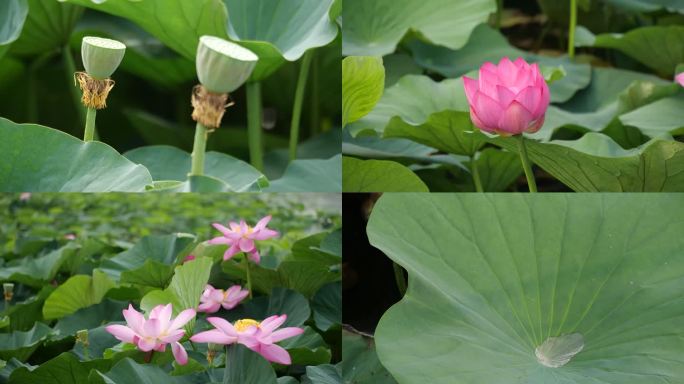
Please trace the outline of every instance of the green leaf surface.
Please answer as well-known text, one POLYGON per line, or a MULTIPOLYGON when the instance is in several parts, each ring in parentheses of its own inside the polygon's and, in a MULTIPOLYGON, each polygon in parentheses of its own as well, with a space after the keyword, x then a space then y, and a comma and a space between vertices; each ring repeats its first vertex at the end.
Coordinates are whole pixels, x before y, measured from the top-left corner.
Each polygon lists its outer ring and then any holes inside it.
POLYGON ((326 365, 312 366, 306 366, 306 375, 302 377, 302 384, 338 384, 342 383, 342 378, 340 372, 338 368, 330 364, 324 364, 326 365))
POLYGON ((17 124, 0 117, 0 152, 4 154, 4 160, 0 165, 0 189, 5 192, 100 192, 113 191, 142 192, 152 179, 148 171, 142 166, 133 164, 108 145, 98 142, 86 143, 60 131, 50 128, 33 124, 17 124))
POLYGON ((479 24, 487 21, 490 14, 496 10, 496 3, 491 0, 435 0, 428 2, 417 0, 345 0, 343 10, 344 27, 343 32, 343 55, 380 56, 392 53, 401 39, 409 30, 416 31, 423 38, 434 43, 454 49, 458 49, 466 43, 474 28, 479 24))
POLYGON ((110 322, 123 320, 122 310, 128 308, 128 303, 106 299, 100 303, 84 308, 80 309, 72 314, 60 319, 54 327, 55 330, 59 332, 61 336, 75 336, 76 332, 83 329, 90 329, 97 328, 110 322))
POLYGON ((263 190, 266 192, 341 192, 342 188, 342 155, 336 155, 328 159, 298 159, 293 161, 289 164, 282 177, 272 181, 268 187, 263 190))
POLYGON ((234 344, 229 347, 227 354, 226 368, 226 373, 223 378, 223 384, 277 384, 276 375, 270 363, 260 355, 240 344, 234 344))
POLYGON ((71 314, 82 308, 101 302, 104 296, 110 288, 114 288, 115 284, 103 271, 97 269, 93 271, 92 277, 87 275, 76 275, 71 277, 65 282, 56 288, 46 300, 43 309, 43 316, 47 319, 58 319, 71 314))
POLYGON ((130 383, 149 384, 156 384, 160 383, 173 384, 188 384, 192 382, 188 376, 179 377, 170 375, 160 367, 152 364, 139 364, 129 358, 124 358, 114 365, 110 370, 105 372, 97 371, 93 371, 89 376, 89 383, 106 384, 126 384, 130 383))
POLYGON ((111 365, 111 361, 106 360, 102 360, 87 362, 82 362, 75 356, 71 353, 65 352, 56 357, 47 361, 39 366, 34 370, 30 370, 24 367, 17 368, 10 376, 10 383, 17 384, 33 384, 37 383, 46 384, 80 384, 87 383, 89 374, 92 369, 108 370, 111 365))
POLYGON ((369 242, 409 271, 409 288, 404 298, 383 315, 376 332, 377 352, 383 364, 400 383, 428 382, 436 384, 472 383, 501 383, 502 378, 533 384, 611 383, 638 384, 654 379, 674 383, 682 382, 684 371, 681 349, 683 306, 681 286, 684 281, 684 260, 676 255, 684 244, 682 239, 684 206, 679 195, 515 194, 384 194, 375 205, 368 226, 369 242), (552 369, 539 363, 534 350, 549 338, 574 333, 583 335, 584 348, 564 366, 552 369))
POLYGON ((676 135, 681 134, 684 127, 684 95, 670 97, 664 98, 643 106, 628 113, 621 115, 619 118, 624 125, 636 127, 647 136, 652 137, 657 137, 666 134, 676 135))
POLYGON ((195 237, 188 234, 175 234, 144 237, 130 249, 103 261, 100 265, 101 270, 114 280, 126 283, 137 284, 160 288, 166 288, 173 274, 174 265, 191 251, 191 246, 195 245, 195 237))
MULTIPOLYGON (((665 192, 684 191, 684 143, 659 139, 654 139, 638 148, 625 150, 607 136, 597 133, 587 133, 580 139, 573 141, 554 141, 543 143, 527 140, 526 145, 530 160, 572 189, 579 192, 653 192, 660 191, 665 192)), ((515 139, 507 138, 492 139, 492 142, 512 152, 517 152, 515 139)))
POLYGON ((5 281, 19 282, 34 287, 40 287, 53 279, 58 272, 63 263, 69 258, 75 256, 78 249, 77 244, 70 243, 43 256, 35 257, 26 256, 5 264, 0 270, 0 280, 5 281))
POLYGON ((75 25, 83 13, 83 8, 74 5, 62 3, 57 1, 33 0, 28 0, 28 14, 21 35, 11 47, 11 52, 20 55, 33 55, 40 54, 64 47, 68 42, 75 25))
POLYGON ((382 191, 391 192, 396 192, 419 191, 428 192, 428 187, 410 169, 397 162, 386 160, 361 160, 350 157, 343 157, 343 192, 378 192, 382 191))
POLYGON ((0 333, 0 359, 7 360, 14 358, 23 362, 27 360, 39 346, 51 333, 51 328, 41 322, 35 324, 33 328, 27 331, 16 331, 9 333, 0 333))
MULTIPOLYGON (((191 166, 191 154, 174 147, 158 145, 137 148, 125 153, 124 156, 133 162, 145 166, 150 172, 154 180, 159 181, 165 180, 187 181, 191 166)), ((221 180, 227 184, 230 189, 236 191, 259 190, 259 188, 268 184, 265 176, 246 162, 222 153, 209 151, 205 155, 205 175, 221 180)))
POLYGON ((370 112, 381 97, 384 89, 385 79, 385 71, 382 58, 378 57, 358 56, 351 56, 343 59, 342 64, 342 109, 343 113, 342 122, 343 127, 352 122, 356 121, 370 112))
POLYGON ((340 282, 335 282, 323 286, 314 296, 312 302, 312 308, 316 327, 324 332, 334 326, 342 323, 342 286, 340 282))
POLYGON ((9 45, 19 38, 20 35, 28 14, 28 4, 27 0, 7 0, 0 3, 0 32, 0 57, 2 57, 7 50, 9 45))
POLYGON ((383 367, 378 358, 375 349, 375 343, 373 339, 364 337, 347 331, 342 331, 342 337, 343 343, 342 378, 345 383, 366 384, 396 384, 396 382, 389 372, 383 367))
POLYGON ((304 326, 304 333, 295 337, 287 339, 279 343, 282 347, 286 349, 290 355, 292 360, 292 364, 303 365, 317 365, 330 363, 331 357, 331 351, 326 345, 321 335, 312 328, 308 326, 304 326))

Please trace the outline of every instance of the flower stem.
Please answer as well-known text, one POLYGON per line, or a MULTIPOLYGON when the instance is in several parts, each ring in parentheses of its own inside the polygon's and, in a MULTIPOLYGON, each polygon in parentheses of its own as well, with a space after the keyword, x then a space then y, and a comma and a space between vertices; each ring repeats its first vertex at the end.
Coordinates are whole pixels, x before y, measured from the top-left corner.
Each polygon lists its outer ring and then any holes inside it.
POLYGON ((145 363, 150 363, 152 359, 153 355, 155 351, 153 350, 151 350, 147 352, 144 359, 145 363))
POLYGON ((253 296, 252 292, 251 275, 248 256, 245 253, 243 261, 245 269, 246 275, 246 282, 249 293, 250 300, 253 296))
POLYGON ((259 82, 249 82, 246 84, 247 104, 248 136, 248 141, 250 156, 250 164, 259 170, 263 170, 262 141, 262 108, 261 85, 259 82))
POLYGON ((482 185, 480 176, 478 168, 473 155, 472 157, 471 155, 470 163, 471 167, 471 171, 472 177, 476 192, 484 192, 482 185))
POLYGON ((81 125, 85 124, 86 119, 86 115, 81 105, 80 96, 77 87, 73 86, 74 76, 76 69, 73 57, 72 58, 70 47, 66 44, 62 49, 62 54, 63 64, 66 70, 66 75, 68 83, 70 84, 69 88, 72 99, 78 115, 79 121, 81 125))
POLYGON ((313 50, 309 50, 304 55, 301 63, 300 70, 297 82, 293 107, 291 123, 289 149, 289 161, 296 159, 301 117, 302 108, 306 85, 313 55, 313 50))
POLYGON ((307 104, 309 107, 310 114, 309 131, 310 136, 314 136, 319 132, 320 124, 320 84, 318 80, 320 69, 320 57, 313 54, 311 74, 312 81, 308 83, 311 85, 309 101, 307 104))
POLYGON ((202 176, 204 173, 204 164, 206 147, 206 143, 208 135, 208 131, 206 127, 197 121, 192 154, 191 153, 192 162, 190 176, 202 176))
POLYGON ((96 110, 93 108, 87 108, 86 122, 85 126, 84 137, 85 142, 93 141, 95 132, 95 128, 96 110))
POLYGON ((402 297, 405 295, 407 287, 406 280, 404 274, 403 268, 399 265, 397 263, 393 262, 393 266, 395 279, 397 286, 398 289, 402 297))
POLYGON ((536 183, 530 162, 528 158, 524 140, 525 140, 523 134, 519 134, 519 143, 518 141, 519 148, 519 152, 522 164, 523 169, 525 173, 530 193, 531 192, 537 192, 537 188, 536 183))
POLYGON ((575 34, 577 19, 577 0, 570 0, 570 18, 568 35, 568 54, 571 59, 575 58, 574 57, 575 51, 575 46, 574 42, 575 38, 575 34))

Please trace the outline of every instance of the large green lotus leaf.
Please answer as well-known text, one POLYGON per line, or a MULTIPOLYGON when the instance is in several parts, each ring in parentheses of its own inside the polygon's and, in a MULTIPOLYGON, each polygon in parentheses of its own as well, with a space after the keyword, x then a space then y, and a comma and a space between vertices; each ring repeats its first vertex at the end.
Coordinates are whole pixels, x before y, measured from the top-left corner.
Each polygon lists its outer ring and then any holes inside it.
MULTIPOLYGON (((637 192, 660 191, 665 192, 684 191, 684 143, 670 140, 654 139, 637 148, 625 150, 607 136, 599 133, 588 133, 578 140, 572 141, 554 141, 542 143, 527 139, 526 144, 530 160, 575 191, 592 192, 637 192)), ((514 138, 498 138, 491 141, 513 152, 517 152, 517 144, 514 138)))
POLYGON ((383 367, 378 358, 375 349, 375 339, 369 338, 346 331, 342 331, 343 354, 342 363, 342 375, 345 383, 368 384, 396 384, 396 382, 389 372, 383 367))
POLYGON ((382 97, 373 110, 363 118, 347 126, 350 133, 354 136, 365 130, 371 130, 382 133, 387 125, 393 117, 397 116, 410 125, 420 125, 427 122, 431 114, 448 110, 459 111, 468 111, 469 107, 463 87, 462 79, 448 79, 440 82, 436 82, 428 77, 420 75, 407 75, 401 79, 394 85, 386 89, 382 97))
POLYGON ((343 112, 342 123, 343 128, 348 123, 356 121, 370 112, 381 97, 384 89, 385 79, 385 70, 383 66, 382 58, 378 57, 360 56, 351 56, 343 59, 342 64, 342 108, 343 112))
POLYGON ((440 0, 427 2, 418 0, 345 0, 343 10, 343 55, 380 56, 392 53, 403 36, 410 30, 417 31, 425 40, 457 50, 466 43, 474 28, 479 24, 487 21, 490 14, 496 10, 496 2, 489 0, 440 0))
POLYGON ((87 275, 76 275, 71 277, 65 282, 57 287, 47 298, 43 307, 43 315, 45 319, 58 319, 71 314, 81 309, 101 302, 108 290, 114 287, 115 283, 103 272, 97 269, 93 271, 92 277, 87 275))
POLYGON ((139 364, 130 358, 124 358, 114 365, 110 370, 92 371, 89 376, 89 383, 98 384, 126 384, 130 383, 153 384, 159 383, 172 384, 188 384, 201 381, 194 381, 192 375, 176 376, 172 376, 157 365, 151 364, 139 364))
POLYGON ((565 77, 550 84, 551 102, 562 102, 571 98, 576 92, 589 84, 591 77, 590 68, 588 64, 575 63, 566 57, 553 57, 535 54, 520 50, 510 45, 501 33, 484 24, 476 28, 465 46, 457 50, 432 45, 419 40, 413 40, 408 45, 412 52, 417 63, 422 66, 448 77, 458 77, 478 69, 487 61, 498 63, 501 58, 507 56, 513 59, 521 56, 528 61, 538 63, 542 66, 557 67, 562 67, 566 73, 565 77))
POLYGON ((11 47, 11 52, 21 55, 32 55, 45 53, 55 49, 65 46, 68 42, 73 29, 83 12, 83 8, 75 5, 61 3, 55 0, 28 0, 29 11, 21 35, 11 47))
MULTIPOLYGON (((637 384, 654 381, 684 383, 683 327, 684 299, 680 292, 684 279, 684 258, 678 257, 684 243, 681 234, 684 230, 682 197, 678 195, 514 194, 503 195, 473 194, 386 194, 375 205, 367 229, 370 242, 409 272, 409 288, 403 299, 384 314, 376 331, 377 352, 382 363, 400 383, 429 382, 435 384, 480 383, 572 384, 576 383, 637 384), (550 338, 566 335, 577 341, 581 334, 583 349, 571 351, 567 364, 557 368, 541 365, 534 350, 550 338)), ((540 352, 543 360, 557 354, 545 348, 540 352)), ((556 344, 557 352, 568 342, 567 338, 556 344)))
POLYGON ((20 367, 13 371, 10 377, 10 382, 16 384, 32 384, 36 383, 47 384, 80 384, 87 383, 89 374, 91 369, 108 370, 112 364, 112 360, 100 360, 85 362, 80 361, 75 355, 69 352, 64 352, 40 365, 35 370, 30 370, 25 367, 20 367))
POLYGON ((4 264, 0 271, 0 280, 18 282, 35 287, 40 287, 52 280, 55 276, 64 262, 69 258, 74 256, 77 253, 78 247, 75 243, 70 243, 65 246, 50 252, 43 256, 35 257, 26 256, 4 264))
POLYGON ((148 171, 142 166, 132 163, 106 144, 98 142, 84 142, 63 132, 50 128, 33 124, 17 124, 0 117, 0 153, 4 153, 4 160, 0 165, 0 190, 7 192, 102 192, 113 191, 142 192, 147 185, 152 183, 152 179, 148 171))
POLYGON ((16 331, 9 333, 0 333, 0 359, 7 360, 15 358, 22 362, 27 360, 38 347, 51 333, 51 328, 41 322, 35 324, 33 328, 25 332, 20 331, 16 331))
POLYGON ((7 0, 0 3, 0 57, 2 57, 9 47, 9 45, 19 38, 28 14, 28 4, 27 0, 7 0))
POLYGON ((396 116, 391 119, 384 131, 384 137, 391 138, 405 138, 440 150, 449 153, 460 155, 473 156, 486 143, 486 136, 479 131, 472 123, 469 112, 441 111, 430 115, 425 123, 418 125, 413 125, 396 116))
POLYGON ((633 12, 657 12, 664 9, 670 12, 675 12, 684 13, 684 3, 678 0, 601 0, 604 2, 612 5, 618 8, 633 12))
POLYGON ((423 181, 408 168, 397 162, 386 160, 361 160, 350 157, 343 157, 343 192, 429 192, 428 188, 423 181))
MULTIPOLYGON (((191 168, 191 154, 174 147, 173 146, 150 146, 137 148, 125 153, 124 156, 135 163, 143 165, 149 170, 154 180, 161 181, 186 181, 191 168)), ((220 180, 227 184, 232 191, 258 190, 262 187, 268 185, 265 176, 246 162, 222 153, 210 151, 205 154, 205 174, 220 180)))
POLYGON ((684 126, 684 95, 680 95, 676 96, 664 98, 620 116, 619 118, 622 124, 639 128, 641 132, 650 137, 656 137, 667 133, 675 135, 681 133, 684 126))
POLYGON ((110 322, 123 320, 122 310, 127 308, 128 303, 120 301, 116 301, 105 299, 100 303, 81 309, 70 315, 60 319, 54 327, 55 330, 59 332, 61 336, 74 336, 77 330, 97 328, 110 322))
POLYGON ((287 349, 292 359, 292 364, 303 365, 314 365, 330 363, 332 355, 330 349, 326 346, 325 342, 320 334, 312 328, 308 326, 304 326, 304 333, 300 335, 283 341, 279 344, 284 348, 287 349))
POLYGON ((229 347, 227 354, 226 369, 226 374, 223 379, 223 384, 277 384, 276 375, 271 364, 260 355, 240 344, 234 344, 229 347))
POLYGON ((340 282, 335 282, 323 286, 314 296, 312 302, 312 308, 316 327, 324 332, 334 326, 342 323, 342 287, 340 282))
POLYGON ((165 44, 185 57, 194 61, 199 38, 203 35, 211 35, 226 38, 225 26, 227 14, 224 4, 221 0, 201 0, 190 2, 182 0, 146 0, 142 1, 128 0, 112 0, 108 1, 92 0, 60 0, 94 9, 127 19, 139 25, 145 30, 159 39, 165 44))
MULTIPOLYGON (((514 181, 520 177, 523 172, 518 154, 489 147, 481 151, 477 156, 474 162, 477 167, 480 177, 484 192, 501 192, 507 190, 514 181)), ((473 162, 469 160, 464 160, 465 167, 458 167, 446 165, 436 168, 428 167, 414 171, 430 188, 431 192, 472 192, 476 191, 472 175, 473 162)))
POLYGON ((338 384, 342 382, 341 372, 340 368, 330 364, 323 364, 325 365, 313 366, 306 366, 306 374, 302 378, 301 384, 338 384))
POLYGON ((285 61, 296 61, 309 49, 324 46, 334 40, 339 30, 329 14, 334 0, 279 0, 276 7, 271 0, 224 0, 229 16, 226 27, 228 36, 232 39, 241 43, 255 52, 260 59, 252 77, 253 81, 265 78, 285 61))
POLYGON ((268 187, 263 190, 267 192, 341 192, 342 188, 342 155, 336 155, 327 159, 298 159, 293 161, 289 164, 281 178, 272 181, 268 187))
POLYGON ((624 34, 600 34, 587 41, 593 47, 617 49, 656 71, 663 76, 671 78, 674 74, 676 66, 684 61, 684 26, 678 25, 668 26, 650 26, 633 29, 624 34))
POLYGON ((172 277, 174 265, 189 253, 195 243, 195 237, 188 234, 177 233, 179 234, 161 235, 144 237, 130 249, 108 259, 103 260, 100 265, 100 269, 108 275, 111 279, 125 283, 137 284, 160 288, 165 288, 172 277))
POLYGON ((10 323, 7 331, 27 331, 34 327, 36 323, 44 320, 42 312, 42 308, 45 300, 51 293, 56 288, 46 283, 37 294, 21 302, 13 302, 11 306, 1 313, 9 318, 10 323))

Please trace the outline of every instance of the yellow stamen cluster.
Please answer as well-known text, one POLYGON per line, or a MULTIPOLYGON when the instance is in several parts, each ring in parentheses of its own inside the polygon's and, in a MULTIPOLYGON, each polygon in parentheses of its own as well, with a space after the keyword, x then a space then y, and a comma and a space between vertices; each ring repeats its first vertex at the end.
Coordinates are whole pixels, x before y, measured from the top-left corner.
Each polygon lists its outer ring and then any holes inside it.
POLYGON ((242 332, 246 331, 249 327, 253 326, 259 328, 260 324, 261 323, 257 321, 252 319, 242 319, 235 322, 234 327, 238 332, 242 332))

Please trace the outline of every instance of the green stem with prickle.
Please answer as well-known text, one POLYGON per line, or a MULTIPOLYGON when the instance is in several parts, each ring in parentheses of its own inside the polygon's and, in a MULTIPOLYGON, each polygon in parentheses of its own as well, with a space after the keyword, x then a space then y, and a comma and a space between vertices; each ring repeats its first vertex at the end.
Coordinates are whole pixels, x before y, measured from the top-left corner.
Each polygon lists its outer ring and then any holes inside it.
POLYGON ((478 167, 477 166, 474 156, 471 156, 471 161, 470 161, 472 177, 476 192, 484 192, 482 185, 478 167))
POLYGON ((208 136, 208 131, 206 127, 197 121, 192 154, 191 156, 192 162, 190 176, 202 176, 204 173, 204 165, 206 148, 206 144, 208 136))
POLYGON ((244 257, 243 261, 245 269, 246 275, 246 282, 247 288, 249 292, 249 298, 251 299, 253 295, 252 292, 251 274, 250 270, 249 261, 247 254, 245 254, 244 257))
POLYGON ((524 138, 523 134, 519 134, 519 142, 518 140, 519 152, 523 169, 525 173, 530 193, 531 192, 537 192, 537 187, 536 183, 529 159, 527 155, 524 138))
POLYGON ((295 94, 292 114, 290 134, 289 151, 289 161, 296 159, 297 150, 297 146, 299 138, 300 125, 304 94, 306 89, 306 85, 313 55, 313 50, 309 50, 303 56, 298 77, 295 94))
MULTIPOLYGON (((62 54, 63 64, 66 70, 67 79, 71 96, 78 115, 79 121, 81 125, 85 124, 86 118, 80 99, 81 99, 77 87, 73 86, 74 79, 74 75, 76 71, 75 65, 69 46, 65 45, 62 49, 62 54)), ((98 135, 95 133, 95 137, 98 135)))
POLYGON ((86 122, 85 126, 84 137, 84 142, 89 142, 94 140, 95 128, 96 113, 96 109, 92 108, 87 108, 86 122))
POLYGON ((577 19, 577 0, 570 0, 570 19, 569 26, 568 49, 568 54, 571 59, 574 58, 575 52, 575 34, 577 19))
POLYGON ((404 274, 403 268, 399 265, 397 263, 393 262, 393 266, 395 279, 397 286, 398 289, 402 297, 405 295, 407 288, 406 280, 404 274))
POLYGON ((250 155, 250 163, 259 170, 263 170, 262 139, 262 108, 261 85, 259 82, 250 82, 246 84, 247 104, 248 136, 248 143, 250 155))

